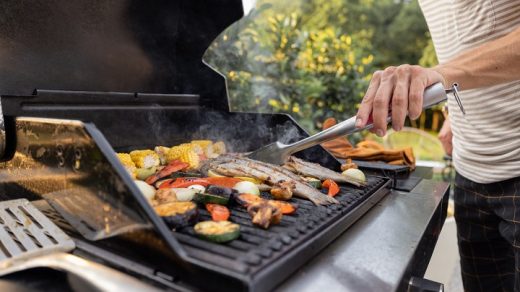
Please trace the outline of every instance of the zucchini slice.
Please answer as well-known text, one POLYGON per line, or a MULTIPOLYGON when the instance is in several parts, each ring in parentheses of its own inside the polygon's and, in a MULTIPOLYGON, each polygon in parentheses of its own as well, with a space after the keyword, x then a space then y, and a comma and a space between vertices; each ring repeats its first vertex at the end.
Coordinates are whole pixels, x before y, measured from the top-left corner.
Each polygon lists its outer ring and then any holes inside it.
POLYGON ((227 221, 204 221, 198 223, 194 226, 194 230, 198 237, 205 240, 218 243, 222 243, 231 241, 239 237, 240 233, 240 225, 227 221))
POLYGON ((198 210, 196 204, 192 202, 169 202, 171 203, 162 204, 154 207, 154 209, 158 215, 162 217, 166 224, 172 228, 177 228, 186 226, 194 224, 197 220, 198 214, 198 210))
POLYGON ((203 204, 212 203, 222 205, 227 205, 229 202, 229 197, 226 197, 218 195, 206 193, 196 193, 193 200, 198 203, 203 204))

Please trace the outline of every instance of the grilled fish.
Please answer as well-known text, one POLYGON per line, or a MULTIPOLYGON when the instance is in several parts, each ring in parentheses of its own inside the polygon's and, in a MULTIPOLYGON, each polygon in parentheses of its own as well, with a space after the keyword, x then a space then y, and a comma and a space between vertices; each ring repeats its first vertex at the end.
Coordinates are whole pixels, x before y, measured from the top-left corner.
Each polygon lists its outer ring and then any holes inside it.
POLYGON ((287 169, 279 166, 228 154, 229 155, 222 155, 217 158, 208 160, 207 165, 205 165, 204 169, 212 169, 223 175, 236 176, 248 176, 263 180, 270 185, 274 185, 283 181, 294 181, 295 185, 294 191, 294 195, 303 198, 308 199, 317 205, 326 205, 340 203, 335 199, 322 193, 310 185, 299 176, 287 169))
POLYGON ((284 167, 298 174, 314 177, 320 179, 320 180, 331 179, 336 182, 341 183, 349 183, 358 187, 364 185, 364 183, 357 181, 350 180, 346 177, 337 172, 333 171, 318 164, 310 162, 305 161, 301 159, 291 156, 287 162, 285 163, 284 167))

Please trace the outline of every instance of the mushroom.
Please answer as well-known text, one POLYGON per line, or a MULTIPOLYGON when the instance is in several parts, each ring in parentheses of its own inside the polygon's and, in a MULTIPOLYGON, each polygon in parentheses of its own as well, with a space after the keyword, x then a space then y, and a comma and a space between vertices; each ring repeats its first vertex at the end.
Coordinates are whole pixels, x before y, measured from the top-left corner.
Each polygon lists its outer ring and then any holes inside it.
POLYGON ((273 205, 266 202, 259 202, 250 205, 247 209, 248 213, 253 217, 252 222, 262 228, 267 229, 270 224, 276 224, 280 223, 282 217, 282 213, 280 209, 273 205))

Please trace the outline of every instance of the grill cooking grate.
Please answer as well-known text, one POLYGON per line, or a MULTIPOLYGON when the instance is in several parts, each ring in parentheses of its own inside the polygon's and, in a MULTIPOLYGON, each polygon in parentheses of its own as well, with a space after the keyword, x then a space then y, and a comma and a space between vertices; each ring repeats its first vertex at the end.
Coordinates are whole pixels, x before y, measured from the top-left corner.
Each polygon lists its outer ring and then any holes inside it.
MULTIPOLYGON (((302 199, 294 198, 289 202, 298 204, 298 208, 295 214, 289 215, 284 215, 280 224, 272 226, 266 230, 257 227, 252 224, 250 216, 244 208, 237 206, 230 207, 231 214, 230 221, 240 224, 241 234, 239 238, 226 244, 217 244, 199 239, 194 234, 193 227, 186 227, 172 233, 190 256, 231 271, 254 277, 265 270, 278 269, 278 273, 270 273, 270 279, 275 283, 282 280, 295 269, 344 231, 387 193, 392 180, 382 177, 368 176, 368 185, 362 188, 347 186, 340 186, 342 191, 335 197, 341 204, 326 206, 315 206, 312 202, 302 199), (301 262, 294 265, 294 258, 298 258, 301 262), (290 263, 291 267, 283 266, 290 263)), ((34 203, 42 212, 70 235, 75 237, 79 236, 72 226, 57 212, 41 201, 34 203)), ((210 220, 210 214, 205 210, 199 207, 199 220, 210 220)), ((148 278, 153 280, 157 278, 155 274, 149 274, 148 278)), ((117 261, 111 264, 120 265, 117 261)), ((151 270, 155 268, 152 263, 151 270)), ((105 260, 110 260, 99 255, 105 260)), ((121 245, 119 248, 125 250, 121 245)))
POLYGON ((36 256, 55 251, 69 250, 74 248, 74 242, 50 220, 47 218, 26 199, 18 199, 9 201, 0 202, 0 264, 10 264, 9 259, 22 256, 25 258, 36 256))
MULTIPOLYGON (((284 215, 280 224, 271 226, 266 230, 254 226, 250 216, 244 208, 237 206, 231 207, 231 214, 230 221, 240 224, 241 234, 239 238, 226 244, 215 244, 196 238, 192 227, 183 228, 172 234, 185 246, 189 254, 195 257, 241 273, 253 273, 271 263, 275 259, 290 251, 303 242, 309 240, 318 233, 351 211, 382 187, 389 180, 379 177, 369 177, 367 187, 359 188, 347 186, 342 186, 341 191, 336 197, 341 204, 326 206, 316 206, 311 202, 307 200, 296 198, 291 199, 291 203, 299 204, 295 214, 289 215, 284 215)), ((210 214, 205 210, 199 209, 200 220, 211 220, 210 214)))

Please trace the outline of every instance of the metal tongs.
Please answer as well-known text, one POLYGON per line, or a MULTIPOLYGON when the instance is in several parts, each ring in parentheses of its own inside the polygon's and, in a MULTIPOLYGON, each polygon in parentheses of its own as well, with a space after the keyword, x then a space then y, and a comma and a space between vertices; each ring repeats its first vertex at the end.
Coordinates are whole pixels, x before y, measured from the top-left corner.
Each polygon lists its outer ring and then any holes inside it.
MULTIPOLYGON (((354 116, 334 126, 309 137, 288 145, 278 141, 263 147, 247 155, 248 158, 278 165, 284 164, 292 154, 333 139, 346 135, 372 128, 374 124, 370 121, 364 128, 358 128, 355 126, 356 116, 354 116)), ((445 89, 442 83, 437 83, 426 88, 423 97, 423 110, 447 100, 447 93, 453 93, 458 104, 463 114, 465 114, 462 104, 458 95, 458 84, 453 84, 452 88, 445 89)), ((387 119, 388 124, 391 120, 390 115, 387 119)))

